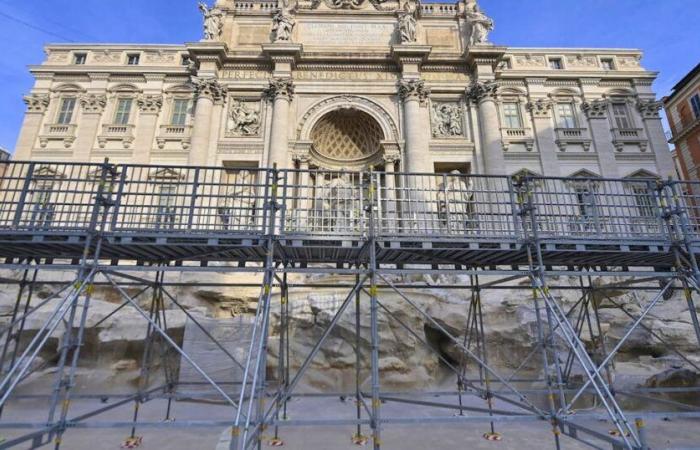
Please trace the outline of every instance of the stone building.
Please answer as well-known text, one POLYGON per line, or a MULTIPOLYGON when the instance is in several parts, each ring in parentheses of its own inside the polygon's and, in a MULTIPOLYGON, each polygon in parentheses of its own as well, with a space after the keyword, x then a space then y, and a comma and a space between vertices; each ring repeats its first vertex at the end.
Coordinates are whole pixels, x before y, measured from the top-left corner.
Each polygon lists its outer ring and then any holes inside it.
POLYGON ((672 132, 672 141, 676 148, 676 156, 682 177, 689 181, 700 181, 700 63, 690 72, 677 84, 673 88, 672 94, 664 99, 664 104, 672 132))
POLYGON ((224 165, 235 169, 276 165, 287 168, 361 169, 370 166, 387 171, 511 174, 523 171, 554 176, 576 175, 613 177, 674 175, 674 168, 659 116, 660 105, 651 87, 657 74, 642 68, 639 50, 614 49, 514 48, 491 44, 487 38, 494 25, 473 0, 423 4, 402 0, 254 0, 248 1, 218 0, 214 6, 199 5, 204 15, 204 40, 182 45, 47 45, 45 62, 30 69, 37 82, 25 99, 28 108, 15 151, 15 160, 100 161, 107 157, 116 162, 201 165, 224 165))

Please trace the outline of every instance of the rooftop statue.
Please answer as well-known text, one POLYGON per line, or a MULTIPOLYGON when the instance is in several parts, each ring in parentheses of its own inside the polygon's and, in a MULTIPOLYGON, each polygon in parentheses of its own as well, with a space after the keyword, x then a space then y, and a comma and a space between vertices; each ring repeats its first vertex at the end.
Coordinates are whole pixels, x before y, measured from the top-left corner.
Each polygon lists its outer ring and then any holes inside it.
POLYGON ((273 42, 286 42, 291 41, 292 32, 296 22, 292 13, 292 9, 287 2, 283 2, 282 7, 278 9, 273 18, 273 25, 272 29, 273 37, 273 42))
POLYGON ((493 20, 484 14, 479 8, 477 4, 473 4, 471 11, 467 11, 466 16, 470 24, 469 46, 488 43, 488 35, 494 28, 494 24, 493 20))
POLYGON ((409 1, 405 3, 403 10, 398 12, 399 18, 399 24, 400 40, 402 44, 416 42, 417 38, 417 33, 416 6, 414 2, 409 1))
POLYGON ((199 10, 202 12, 204 20, 204 41, 214 41, 219 39, 223 30, 223 12, 217 7, 209 8, 205 2, 199 2, 199 10))

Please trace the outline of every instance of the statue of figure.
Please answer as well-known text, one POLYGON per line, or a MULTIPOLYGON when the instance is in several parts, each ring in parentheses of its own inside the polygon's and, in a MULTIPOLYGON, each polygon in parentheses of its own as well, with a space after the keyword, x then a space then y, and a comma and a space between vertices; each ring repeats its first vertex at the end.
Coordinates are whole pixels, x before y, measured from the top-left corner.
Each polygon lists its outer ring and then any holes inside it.
POLYGON ((250 108, 240 101, 234 101, 229 112, 230 124, 229 130, 234 134, 242 136, 255 136, 259 134, 260 124, 260 118, 258 112, 250 108))
POLYGON ((432 123, 433 137, 441 137, 462 136, 462 113, 459 105, 455 104, 435 104, 433 107, 432 123))
POLYGON ((327 193, 330 197, 330 212, 334 220, 331 229, 332 231, 349 232, 356 230, 358 215, 358 211, 356 211, 356 198, 355 187, 352 182, 348 173, 343 173, 342 175, 330 181, 327 193))
POLYGON ((483 44, 488 42, 488 35, 494 28, 494 24, 493 20, 485 15, 479 8, 477 4, 474 4, 472 10, 467 12, 466 16, 470 24, 469 46, 474 45, 483 44))
POLYGON ((286 42, 291 40, 291 35, 295 24, 295 20, 290 7, 283 7, 278 10, 273 17, 273 25, 272 29, 274 42, 286 42))
POLYGON ((474 205, 473 180, 470 178, 465 178, 459 170, 453 170, 446 176, 446 180, 440 184, 440 190, 438 194, 438 200, 439 216, 442 224, 448 233, 453 234, 464 233, 475 228, 476 223, 473 218, 474 212, 474 205))
POLYGON ((223 30, 223 13, 219 8, 215 7, 209 8, 205 2, 199 2, 199 8, 203 15, 204 19, 204 40, 209 41, 214 41, 219 39, 223 30))
POLYGON ((403 11, 399 11, 399 23, 400 41, 402 44, 416 42, 417 38, 417 29, 416 8, 413 2, 410 1, 405 3, 403 11))
POLYGON ((234 176, 233 182, 228 187, 223 198, 223 206, 218 208, 219 216, 226 230, 234 230, 238 231, 251 229, 255 224, 255 207, 256 199, 254 177, 248 170, 242 170, 234 176))

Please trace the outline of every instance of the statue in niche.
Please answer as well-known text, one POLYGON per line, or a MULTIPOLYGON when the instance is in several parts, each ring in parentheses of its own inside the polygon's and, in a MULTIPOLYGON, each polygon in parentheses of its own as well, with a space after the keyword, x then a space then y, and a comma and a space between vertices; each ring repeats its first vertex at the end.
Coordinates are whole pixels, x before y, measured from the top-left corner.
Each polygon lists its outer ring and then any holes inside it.
POLYGON ((284 3, 280 10, 279 8, 273 17, 273 25, 272 30, 274 42, 286 42, 291 41, 292 32, 296 22, 291 9, 288 4, 284 3))
POLYGON ((445 181, 440 184, 438 196, 438 208, 440 220, 443 227, 450 234, 461 234, 475 229, 476 222, 474 219, 474 203, 473 180, 469 177, 464 177, 459 170, 453 170, 445 177, 445 181))
POLYGON ((214 41, 219 39, 223 30, 223 12, 217 7, 209 8, 205 2, 199 2, 199 9, 202 13, 204 18, 204 40, 209 41, 214 41))
POLYGON ((234 101, 229 112, 229 132, 235 135, 242 136, 256 136, 259 134, 260 126, 260 117, 259 113, 248 106, 244 102, 238 101, 234 101))
POLYGON ((240 170, 234 177, 233 182, 229 184, 223 198, 224 205, 218 208, 219 217, 226 230, 247 230, 252 228, 255 224, 255 207, 256 199, 254 177, 248 170, 240 170))
POLYGON ((398 25, 399 25, 400 41, 402 44, 409 43, 417 42, 417 21, 416 17, 417 9, 414 2, 409 1, 405 3, 403 10, 398 13, 399 15, 398 25))
POLYGON ((433 106, 432 125, 432 130, 433 136, 438 138, 445 137, 462 136, 462 112, 460 106, 457 104, 450 104, 444 103, 442 104, 436 104, 433 106))
POLYGON ((331 221, 330 228, 332 231, 345 232, 350 232, 357 229, 358 214, 355 193, 355 187, 352 182, 348 173, 344 173, 329 182, 325 190, 326 200, 324 203, 324 209, 327 208, 331 221))
POLYGON ((476 3, 472 6, 471 11, 467 11, 466 16, 470 25, 469 45, 473 45, 484 44, 488 42, 488 35, 494 28, 494 23, 492 19, 487 16, 481 11, 476 3))

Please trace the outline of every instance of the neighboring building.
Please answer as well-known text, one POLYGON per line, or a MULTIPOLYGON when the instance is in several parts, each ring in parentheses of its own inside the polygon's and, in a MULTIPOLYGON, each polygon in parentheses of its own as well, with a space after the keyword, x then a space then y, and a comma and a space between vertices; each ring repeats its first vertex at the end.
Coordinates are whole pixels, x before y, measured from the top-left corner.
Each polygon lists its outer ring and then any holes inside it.
POLYGON ((116 162, 204 165, 225 165, 234 168, 272 166, 295 168, 360 169, 373 165, 377 170, 421 172, 458 171, 487 174, 513 174, 523 171, 554 176, 673 176, 675 172, 659 114, 661 106, 651 88, 657 74, 642 68, 639 50, 615 49, 511 48, 488 44, 487 37, 494 23, 479 10, 474 0, 422 4, 401 0, 300 0, 281 10, 270 0, 218 0, 214 9, 202 8, 205 15, 205 40, 183 45, 48 45, 46 62, 30 68, 37 82, 26 100, 28 109, 16 148, 15 160, 100 161, 107 157, 116 162))
POLYGON ((678 164, 681 170, 682 178, 688 181, 700 181, 700 63, 672 88, 672 94, 664 99, 664 104, 672 133, 671 141, 676 148, 678 164))

